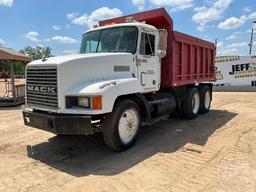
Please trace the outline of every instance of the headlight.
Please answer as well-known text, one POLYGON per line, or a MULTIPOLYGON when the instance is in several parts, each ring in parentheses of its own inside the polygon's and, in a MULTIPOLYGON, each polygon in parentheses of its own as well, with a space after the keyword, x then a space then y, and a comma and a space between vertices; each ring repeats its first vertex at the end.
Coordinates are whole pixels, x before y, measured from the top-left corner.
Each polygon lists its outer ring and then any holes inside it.
POLYGON ((70 96, 66 97, 66 108, 80 108, 97 109, 102 109, 102 96, 92 96, 88 97, 82 96, 78 97, 74 96, 70 96))
POLYGON ((78 97, 78 105, 79 107, 83 107, 90 108, 90 98, 86 97, 78 97))

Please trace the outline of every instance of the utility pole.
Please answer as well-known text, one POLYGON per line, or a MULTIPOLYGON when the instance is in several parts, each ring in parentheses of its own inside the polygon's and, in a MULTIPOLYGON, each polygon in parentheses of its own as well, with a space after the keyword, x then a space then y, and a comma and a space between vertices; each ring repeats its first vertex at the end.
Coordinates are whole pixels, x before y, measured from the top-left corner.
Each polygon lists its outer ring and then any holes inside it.
POLYGON ((215 46, 216 50, 215 53, 215 57, 217 55, 218 47, 218 39, 216 37, 215 42, 215 46))
MULTIPOLYGON (((249 45, 250 49, 249 50, 249 55, 253 54, 252 53, 253 41, 255 40, 253 39, 254 33, 254 26, 252 28, 251 35, 251 39, 249 45)), ((256 23, 256 22, 255 20, 253 23, 254 25, 256 23)))

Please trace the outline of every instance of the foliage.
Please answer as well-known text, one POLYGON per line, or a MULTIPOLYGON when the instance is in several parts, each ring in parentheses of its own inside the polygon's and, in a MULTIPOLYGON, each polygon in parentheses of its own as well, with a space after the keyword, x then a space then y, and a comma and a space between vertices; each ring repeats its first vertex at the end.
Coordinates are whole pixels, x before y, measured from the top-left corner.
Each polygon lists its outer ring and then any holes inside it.
POLYGON ((37 47, 26 46, 28 47, 26 47, 22 50, 20 50, 20 53, 30 56, 32 59, 33 60, 41 59, 45 57, 46 58, 51 57, 54 55, 50 52, 52 52, 52 49, 49 47, 35 46, 37 47))
POLYGON ((0 63, 0 73, 1 71, 5 71, 5 72, 10 70, 10 69, 9 65, 5 64, 1 62, 0 63))
MULTIPOLYGON (((24 74, 25 72, 25 67, 24 63, 18 62, 16 62, 14 68, 14 73, 17 74, 24 74)), ((4 72, 10 73, 11 67, 10 67, 11 65, 6 63, 0 62, 0 73, 1 71, 4 72)))

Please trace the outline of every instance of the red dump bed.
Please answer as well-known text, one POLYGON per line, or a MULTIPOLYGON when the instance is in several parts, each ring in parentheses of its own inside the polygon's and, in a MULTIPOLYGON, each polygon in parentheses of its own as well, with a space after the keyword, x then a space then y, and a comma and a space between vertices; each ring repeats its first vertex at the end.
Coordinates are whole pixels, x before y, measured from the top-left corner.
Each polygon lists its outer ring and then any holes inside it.
POLYGON ((162 88, 168 87, 179 86, 214 80, 215 47, 213 43, 179 32, 173 30, 173 22, 171 18, 164 8, 149 11, 126 16, 107 20, 100 22, 100 26, 108 25, 111 24, 124 23, 127 17, 131 16, 137 21, 145 21, 147 24, 152 25, 159 29, 166 29, 168 32, 168 46, 167 53, 166 57, 162 59, 161 79, 161 84, 162 88))

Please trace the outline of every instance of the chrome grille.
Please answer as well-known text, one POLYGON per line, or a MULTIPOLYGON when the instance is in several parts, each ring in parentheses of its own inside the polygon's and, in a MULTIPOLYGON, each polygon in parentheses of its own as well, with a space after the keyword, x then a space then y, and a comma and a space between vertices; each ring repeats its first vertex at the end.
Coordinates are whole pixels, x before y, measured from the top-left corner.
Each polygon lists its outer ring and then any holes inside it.
POLYGON ((57 109, 58 107, 58 100, 57 79, 57 68, 55 67, 29 67, 27 68, 26 83, 26 95, 27 105, 30 107, 37 107, 44 108, 57 109))

